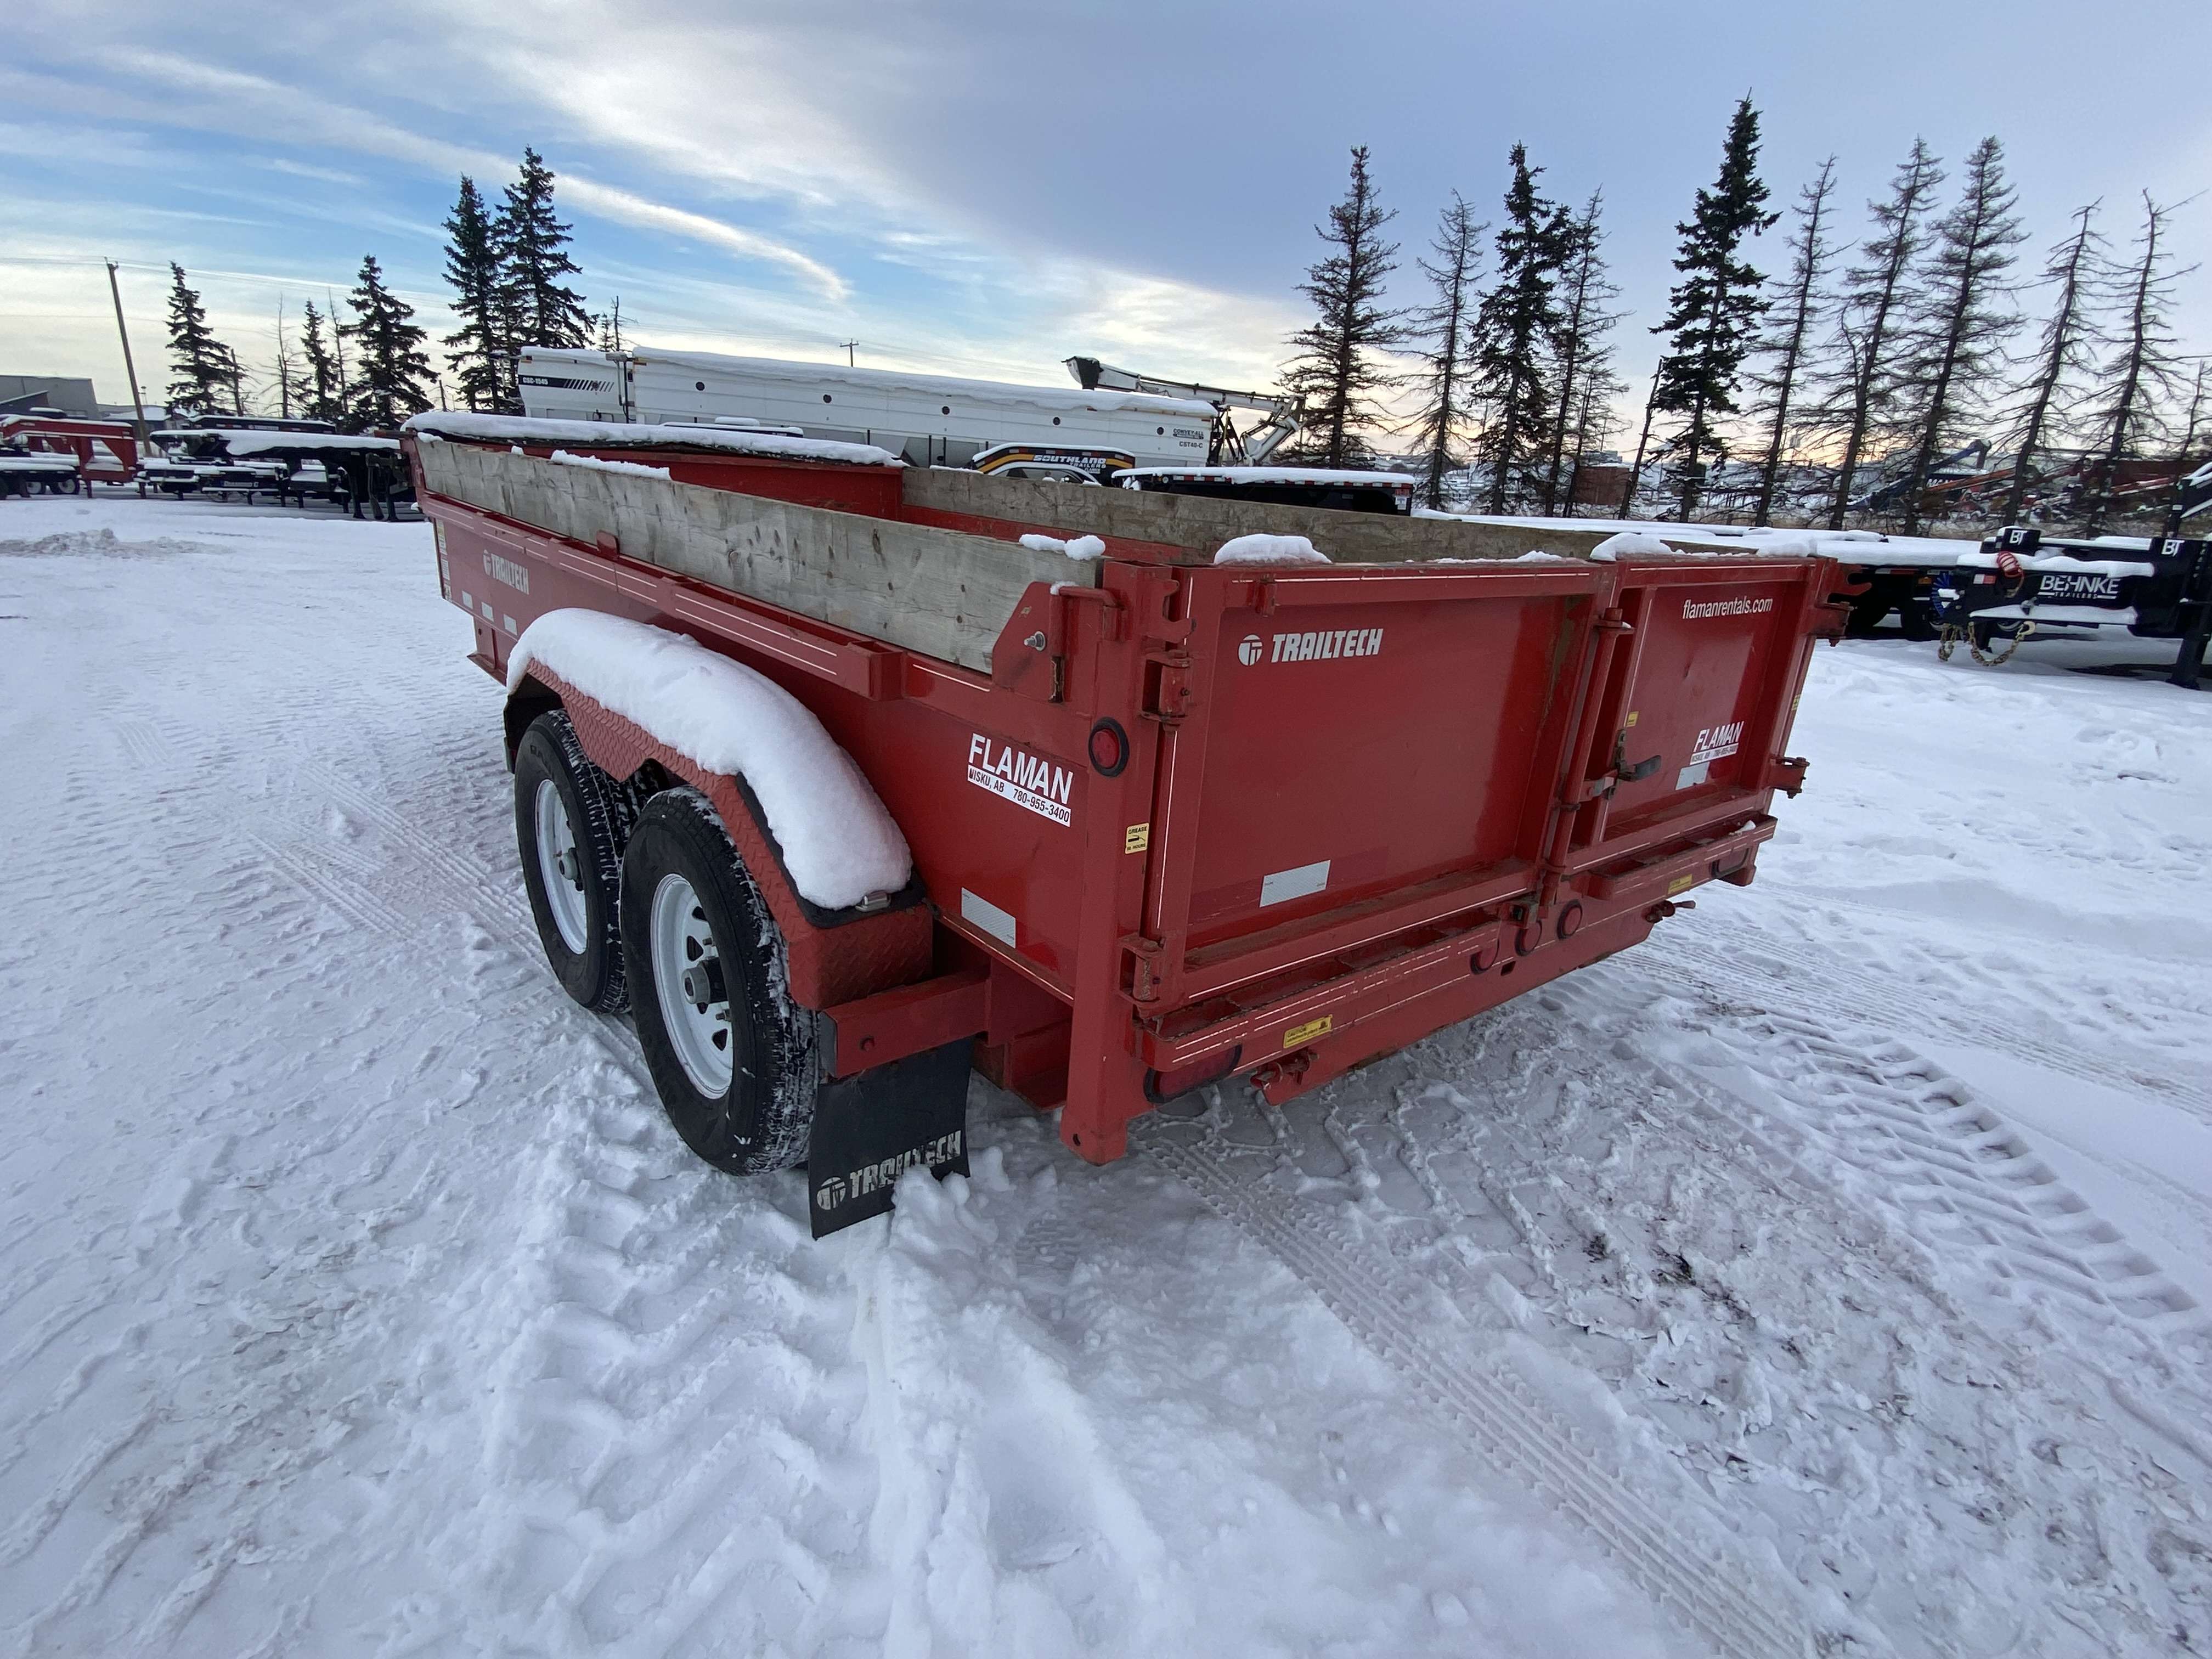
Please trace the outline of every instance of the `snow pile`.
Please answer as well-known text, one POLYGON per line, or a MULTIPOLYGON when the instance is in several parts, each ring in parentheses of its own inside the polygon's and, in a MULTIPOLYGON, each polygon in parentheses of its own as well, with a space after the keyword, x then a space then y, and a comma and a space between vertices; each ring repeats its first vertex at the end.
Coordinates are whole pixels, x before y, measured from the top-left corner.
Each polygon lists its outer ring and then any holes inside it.
POLYGON ((1061 553, 1073 560, 1086 561, 1101 558, 1105 551, 1105 543, 1095 535, 1084 535, 1065 540, 1036 533, 1027 533, 1019 538, 1020 545, 1033 551, 1061 553))
POLYGON ((219 430, 207 435, 219 436, 230 456, 240 457, 289 451, 383 452, 398 453, 401 447, 398 440, 365 435, 319 432, 219 430))
POLYGON ((1305 536, 1255 533, 1232 538, 1216 550, 1213 564, 1290 567, 1330 564, 1328 556, 1318 551, 1305 536))
POLYGON ((434 410, 415 416, 406 424, 407 431, 456 439, 510 443, 567 443, 630 449, 663 447, 714 451, 778 459, 897 467, 905 465, 897 456, 872 445, 772 435, 736 428, 543 419, 434 410))
POLYGON ((559 610, 541 616, 525 630, 511 653, 507 684, 512 694, 536 662, 712 772, 743 775, 757 799, 796 890, 817 906, 837 909, 904 886, 911 874, 911 857, 903 836, 860 769, 798 700, 757 672, 677 635, 639 623, 584 610, 559 610))
POLYGON ((610 460, 573 453, 565 450, 555 449, 550 459, 558 464, 668 481, 672 475, 668 468, 629 462, 610 460))
POLYGON ((1638 532, 1622 532, 1611 535, 1595 547, 1588 556, 1595 561, 1613 562, 1620 558, 1671 555, 1675 550, 1657 537, 1638 532))

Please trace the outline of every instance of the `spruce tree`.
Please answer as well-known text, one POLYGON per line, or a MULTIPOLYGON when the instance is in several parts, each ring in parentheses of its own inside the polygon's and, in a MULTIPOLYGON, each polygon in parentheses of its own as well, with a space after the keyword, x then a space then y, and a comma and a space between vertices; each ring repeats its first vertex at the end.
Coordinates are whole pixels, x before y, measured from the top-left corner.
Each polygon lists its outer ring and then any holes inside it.
POLYGON ((1601 255, 1601 191, 1594 191, 1582 212, 1568 227, 1567 251, 1558 283, 1560 323, 1553 346, 1558 380, 1549 458, 1539 505, 1541 514, 1551 517, 1564 508, 1562 495, 1571 441, 1576 442, 1572 454, 1580 455, 1579 431, 1586 418, 1584 388, 1593 378, 1608 378, 1612 348, 1607 336, 1621 314, 1606 310, 1607 303, 1620 295, 1601 255))
POLYGON ((1361 429, 1376 420, 1375 395, 1392 385, 1394 377, 1372 355, 1401 343, 1403 315, 1382 305, 1386 277, 1395 268, 1398 245, 1383 240, 1384 228, 1396 214, 1381 207, 1368 171, 1368 149, 1363 146, 1352 149, 1350 185, 1346 198, 1329 210, 1328 223, 1316 233, 1334 250, 1309 268, 1307 280, 1298 286, 1319 313, 1315 322, 1290 337, 1296 354, 1282 380, 1286 389, 1302 398, 1309 436, 1299 447, 1304 456, 1328 467, 1358 466, 1372 459, 1361 429))
POLYGON ((1792 259, 1790 277, 1770 330, 1759 348, 1768 364, 1756 380, 1762 395, 1759 410, 1765 417, 1765 434, 1753 524, 1769 525, 1788 447, 1791 422, 1810 349, 1829 301, 1823 285, 1832 258, 1826 228, 1834 185, 1834 156, 1825 161, 1816 179, 1801 190, 1789 250, 1792 259))
POLYGON ((2077 210, 2075 231, 2051 249, 2044 268, 2044 281, 2053 289, 2052 311, 2041 331, 2032 376, 2022 390, 2017 415, 2014 472, 2001 513, 2005 524, 2019 523, 2038 460, 2053 426, 2067 411, 2076 384, 2090 371, 2097 332, 2090 301, 2102 240, 2090 228, 2097 203, 2077 210))
POLYGON ((1918 138, 1893 177, 1889 197, 1869 205, 1878 232, 1861 246, 1861 261, 1846 270, 1838 309, 1836 366, 1829 376, 1828 418, 1843 437, 1841 459, 1826 527, 1839 531, 1853 495, 1853 479, 1871 441, 1887 429, 1892 409, 1898 342, 1908 313, 1914 264, 1924 243, 1926 215, 1944 174, 1923 141, 1918 138))
POLYGON ((2168 317, 2173 283, 2196 268, 2175 273, 2166 269, 2171 255, 2164 244, 2168 210, 2144 193, 2145 228, 2136 241, 2143 252, 2130 265, 2113 274, 2121 280, 2122 312, 2114 331, 2114 350, 2097 386, 2096 416, 2100 465, 2094 474, 2085 535, 2099 535, 2118 484, 2120 461, 2143 454, 2161 433, 2164 412, 2161 404, 2177 392, 2180 366, 2168 317))
POLYGON ((304 360, 301 412, 305 417, 329 422, 335 426, 343 425, 345 410, 342 380, 331 341, 325 335, 325 319, 310 301, 305 304, 301 336, 301 353, 304 360))
POLYGON ((1505 220, 1494 240, 1497 278, 1477 307, 1470 345, 1471 391, 1488 406, 1489 417, 1478 441, 1478 455, 1490 468, 1488 509, 1492 514, 1504 514, 1509 495, 1526 495, 1535 483, 1531 475, 1544 456, 1553 397, 1547 356, 1562 323, 1556 292, 1559 272, 1571 250, 1572 225, 1565 209, 1539 194, 1534 183, 1544 169, 1528 166, 1524 144, 1516 143, 1509 154, 1513 175, 1504 199, 1505 220))
POLYGON ((1472 312, 1474 287, 1481 258, 1480 241, 1488 225, 1478 222, 1457 191, 1440 215, 1437 235, 1431 246, 1436 260, 1416 259, 1435 291, 1431 303, 1412 314, 1408 332, 1420 344, 1418 355, 1427 367, 1419 378, 1424 402, 1409 429, 1416 436, 1425 460, 1422 500, 1433 509, 1443 506, 1443 479, 1461 453, 1469 415, 1466 338, 1472 312))
POLYGON ((1759 234, 1779 217, 1763 210, 1769 191, 1757 175, 1759 118, 1746 95, 1732 116, 1716 184, 1698 192, 1692 219, 1675 227, 1682 240, 1674 267, 1685 279, 1671 291, 1669 314, 1652 331, 1672 337, 1654 404, 1659 412, 1683 416, 1684 424, 1672 435, 1672 470, 1681 519, 1692 517, 1705 477, 1707 457, 1716 465, 1725 460, 1728 447, 1718 422, 1738 411, 1735 398, 1741 368, 1765 307, 1760 273, 1736 256, 1744 236, 1759 234))
POLYGON ((431 365, 423 349, 427 331, 412 322, 413 309, 385 287, 378 263, 372 255, 364 257, 356 287, 348 299, 356 319, 344 328, 357 341, 359 368, 356 417, 369 428, 392 428, 432 404, 424 384, 432 379, 431 365))
POLYGON ((167 400, 177 411, 200 414, 219 411, 226 402, 236 404, 240 394, 240 367, 231 349, 216 338, 209 325, 200 295, 187 285, 182 267, 172 263, 173 287, 169 301, 168 346, 175 376, 167 388, 167 400))
POLYGON ((556 219, 554 209, 555 175, 533 149, 526 148, 517 183, 505 187, 505 201, 497 216, 494 236, 500 259, 504 344, 510 352, 525 347, 582 348, 590 339, 590 319, 580 296, 559 279, 579 273, 579 268, 566 254, 571 226, 556 219))
POLYGON ((443 226, 448 234, 444 274, 454 292, 453 308, 460 327, 442 337, 462 401, 470 411, 500 413, 520 412, 508 400, 512 353, 502 332, 507 312, 502 303, 501 258, 491 216, 471 177, 462 175, 457 203, 443 226))
POLYGON ((1980 142, 1966 161, 1960 201, 1936 226, 1924 289, 1915 304, 1909 350, 1900 373, 1899 394, 1911 421, 1912 449, 1905 477, 1903 529, 1909 535, 1921 528, 1923 492, 1934 467, 1956 445, 1982 409, 1994 377, 2002 369, 2004 343, 2021 321, 2008 304, 2012 292, 2004 275, 2017 260, 2011 250, 2026 238, 2014 210, 2016 195, 2003 176, 2002 145, 1993 136, 1980 142))

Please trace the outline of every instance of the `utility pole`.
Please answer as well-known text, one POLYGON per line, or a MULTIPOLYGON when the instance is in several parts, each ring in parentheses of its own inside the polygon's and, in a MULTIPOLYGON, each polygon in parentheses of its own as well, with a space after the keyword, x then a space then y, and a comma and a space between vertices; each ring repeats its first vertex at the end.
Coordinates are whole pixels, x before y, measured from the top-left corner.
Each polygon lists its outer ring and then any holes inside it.
POLYGON ((856 367, 856 356, 857 340, 848 340, 843 343, 848 354, 848 367, 856 367))
POLYGON ((135 418, 135 434, 137 443, 142 447, 146 443, 147 429, 140 390, 137 379, 120 299, 117 263, 108 259, 106 263, 126 370, 131 386, 135 418))
POLYGON ((1623 491, 1620 517, 1625 520, 1630 516, 1632 501, 1644 459, 1654 414, 1656 393, 1668 359, 1662 356, 1655 368, 1650 391, 1648 394, 1642 429, 1634 462, 1623 491))

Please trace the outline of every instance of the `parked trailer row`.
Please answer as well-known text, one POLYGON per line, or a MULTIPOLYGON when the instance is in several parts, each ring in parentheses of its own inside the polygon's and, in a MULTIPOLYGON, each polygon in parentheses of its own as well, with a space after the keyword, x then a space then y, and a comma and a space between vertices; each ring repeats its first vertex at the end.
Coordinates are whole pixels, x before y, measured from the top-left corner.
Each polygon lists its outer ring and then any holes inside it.
POLYGON ((1840 633, 1831 561, 1777 556, 1531 558, 1474 525, 1013 481, 902 466, 887 453, 735 434, 427 415, 406 440, 422 506, 436 527, 441 591, 472 619, 475 662, 502 683, 521 860, 547 957, 571 996, 595 1008, 630 1007, 663 1103, 693 1150, 734 1173, 806 1164, 817 1232, 878 1211, 902 1167, 961 1168, 969 1068, 1048 1110, 1073 1152, 1097 1164, 1121 1157, 1133 1118, 1202 1084, 1242 1075, 1276 1103, 1642 939, 1705 884, 1752 880, 1778 789, 1795 794, 1806 769, 1785 747, 1813 641, 1840 633), (1337 562, 1288 567, 1236 562, 1245 532, 1307 538, 1337 562))

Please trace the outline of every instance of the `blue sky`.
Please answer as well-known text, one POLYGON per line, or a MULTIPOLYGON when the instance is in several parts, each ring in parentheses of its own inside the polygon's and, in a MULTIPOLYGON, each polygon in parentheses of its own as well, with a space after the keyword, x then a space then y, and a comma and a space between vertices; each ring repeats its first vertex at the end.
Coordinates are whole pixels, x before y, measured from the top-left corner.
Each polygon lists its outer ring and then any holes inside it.
MULTIPOLYGON (((1079 350, 1153 371, 1259 383, 1273 378, 1319 217, 1342 189, 1348 145, 1364 142, 1410 259, 1451 189, 1492 213, 1511 143, 1525 140, 1553 193, 1574 202, 1602 186, 1624 305, 1623 367, 1648 372, 1677 222, 1714 170, 1730 104, 1748 88, 1765 114, 1765 172, 1781 205, 1830 152, 1838 156, 1847 233, 1916 132, 1953 163, 1985 131, 2003 138, 2038 255, 2079 204, 2102 197, 2108 230, 2124 242, 2141 190, 2178 202, 2212 179, 2212 109, 2197 82, 2212 43, 2212 7, 2148 0, 2123 8, 2031 0, 1995 5, 1401 5, 1355 13, 1340 7, 969 3, 932 7, 761 3, 261 5, 27 7, 0 86, 0 372, 91 374, 106 398, 125 395, 100 257, 120 259, 141 377, 159 396, 165 263, 181 261, 204 290, 218 328, 252 362, 265 360, 276 310, 345 289, 367 251, 434 327, 445 327, 440 226, 463 170, 494 190, 529 143, 556 168, 592 305, 621 295, 627 333, 641 342, 827 360, 856 338, 862 363, 1056 382, 1060 359, 1079 350)), ((2212 284, 2202 271, 2184 281, 2179 319, 2195 349, 2212 349, 2212 284)), ((2179 264, 2212 254, 2212 200, 2180 210, 2179 264)))

